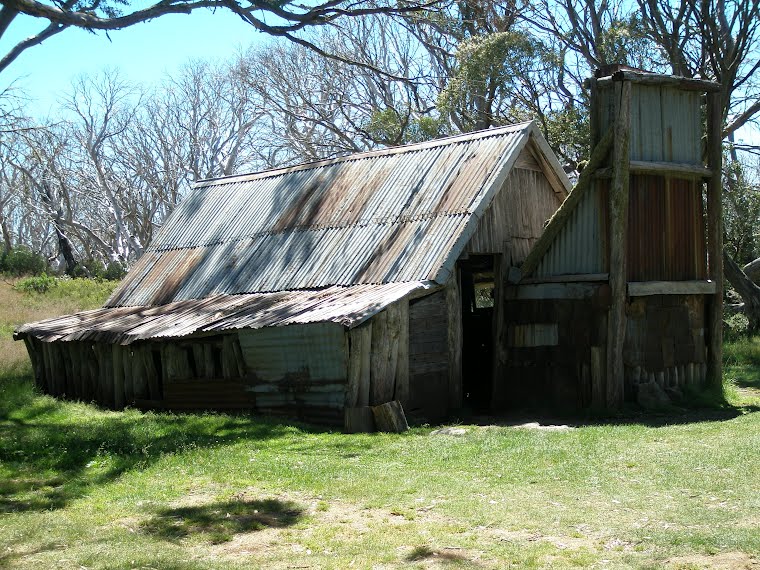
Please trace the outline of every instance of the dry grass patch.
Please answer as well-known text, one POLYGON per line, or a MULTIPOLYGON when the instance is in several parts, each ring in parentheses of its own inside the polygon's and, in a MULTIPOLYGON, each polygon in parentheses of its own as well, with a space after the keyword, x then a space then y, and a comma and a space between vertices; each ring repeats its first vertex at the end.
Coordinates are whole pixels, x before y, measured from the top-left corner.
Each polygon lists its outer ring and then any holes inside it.
POLYGON ((693 555, 670 558, 666 563, 667 570, 756 570, 760 569, 760 560, 742 552, 726 552, 713 555, 693 555))

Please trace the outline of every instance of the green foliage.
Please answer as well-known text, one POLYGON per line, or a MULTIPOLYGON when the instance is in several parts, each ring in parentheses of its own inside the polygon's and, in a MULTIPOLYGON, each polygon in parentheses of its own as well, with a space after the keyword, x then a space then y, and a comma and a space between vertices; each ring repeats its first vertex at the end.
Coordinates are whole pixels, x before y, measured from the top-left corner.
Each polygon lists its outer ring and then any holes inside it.
POLYGON ((82 306, 96 306, 101 304, 110 294, 119 282, 117 281, 98 279, 60 277, 54 277, 44 274, 39 276, 22 279, 14 286, 16 290, 27 294, 43 296, 49 300, 64 299, 82 306))
POLYGON ((28 248, 21 246, 9 250, 3 250, 0 254, 0 273, 4 273, 12 276, 33 275, 39 275, 43 273, 47 270, 47 260, 41 254, 35 253, 28 248))
POLYGON ((520 79, 530 73, 555 64, 556 60, 543 44, 527 33, 516 31, 507 31, 483 35, 474 36, 459 43, 456 55, 457 69, 438 97, 438 108, 444 114, 459 114, 472 123, 474 128, 481 128, 495 122, 493 103, 498 99, 509 99, 515 108, 519 107, 519 102, 513 101, 514 97, 513 89, 520 79))
POLYGON ((576 171, 580 162, 589 158, 590 124, 587 106, 567 105, 556 111, 550 111, 545 117, 545 135, 553 151, 560 157, 561 161, 571 166, 576 171))
POLYGON ((428 116, 412 117, 407 113, 403 115, 393 108, 378 109, 373 112, 368 123, 364 128, 371 138, 386 145, 393 146, 416 143, 434 139, 450 134, 446 122, 439 117, 428 116))
POLYGON ((41 294, 47 292, 58 284, 57 278, 43 274, 38 276, 28 277, 18 282, 15 287, 17 290, 27 293, 36 293, 41 294))
POLYGON ((736 313, 723 317, 724 333, 728 339, 735 339, 747 334, 749 331, 749 319, 742 313, 736 313))
POLYGON ((760 186, 756 183, 751 183, 746 171, 747 167, 739 162, 729 162, 726 166, 723 199, 725 244, 729 253, 736 262, 742 265, 756 259, 760 254, 760 186))
POLYGON ((640 14, 634 13, 623 19, 615 19, 608 26, 601 30, 601 34, 597 48, 603 60, 608 64, 621 64, 653 71, 653 53, 656 49, 647 38, 640 14))

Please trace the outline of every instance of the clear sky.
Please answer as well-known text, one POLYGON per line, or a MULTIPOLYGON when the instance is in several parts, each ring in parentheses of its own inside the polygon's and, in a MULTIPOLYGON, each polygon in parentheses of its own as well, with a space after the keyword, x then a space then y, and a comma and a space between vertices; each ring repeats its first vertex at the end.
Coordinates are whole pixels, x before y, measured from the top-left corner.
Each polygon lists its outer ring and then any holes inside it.
MULTIPOLYGON (((1 82, 3 87, 16 78, 16 85, 23 88, 31 100, 27 108, 36 116, 46 115, 55 104, 59 96, 69 89, 72 79, 81 74, 93 74, 107 67, 119 68, 125 79, 148 84, 159 79, 165 71, 173 71, 190 58, 226 58, 256 42, 263 42, 269 39, 229 12, 201 10, 187 15, 167 15, 152 21, 114 32, 94 34, 80 29, 67 29, 38 46, 30 48, 3 72, 1 82)), ((18 17, 0 43, 3 55, 17 41, 35 33, 45 26, 41 21, 31 17, 18 17)))

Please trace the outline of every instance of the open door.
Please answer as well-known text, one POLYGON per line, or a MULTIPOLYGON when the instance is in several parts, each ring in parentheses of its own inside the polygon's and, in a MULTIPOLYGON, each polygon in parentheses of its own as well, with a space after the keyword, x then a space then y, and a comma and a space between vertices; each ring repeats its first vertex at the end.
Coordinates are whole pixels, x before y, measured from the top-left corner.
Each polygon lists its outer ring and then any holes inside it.
POLYGON ((493 382, 493 356, 494 344, 493 333, 494 303, 494 255, 472 255, 466 260, 460 262, 462 313, 462 366, 463 400, 464 406, 476 412, 488 411, 491 406, 493 382))

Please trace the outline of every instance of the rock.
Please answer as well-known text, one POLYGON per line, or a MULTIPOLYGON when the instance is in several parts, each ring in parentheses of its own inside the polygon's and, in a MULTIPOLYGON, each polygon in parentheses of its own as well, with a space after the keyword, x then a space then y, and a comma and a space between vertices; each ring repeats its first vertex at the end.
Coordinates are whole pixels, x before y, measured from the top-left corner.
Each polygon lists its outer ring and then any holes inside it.
POLYGON ((467 430, 463 428, 455 427, 444 427, 431 432, 430 435, 441 435, 462 436, 466 434, 467 430))
POLYGON ((657 409, 670 406, 671 401, 668 395, 657 382, 646 382, 638 385, 637 398, 638 403, 644 408, 651 409, 657 409))

